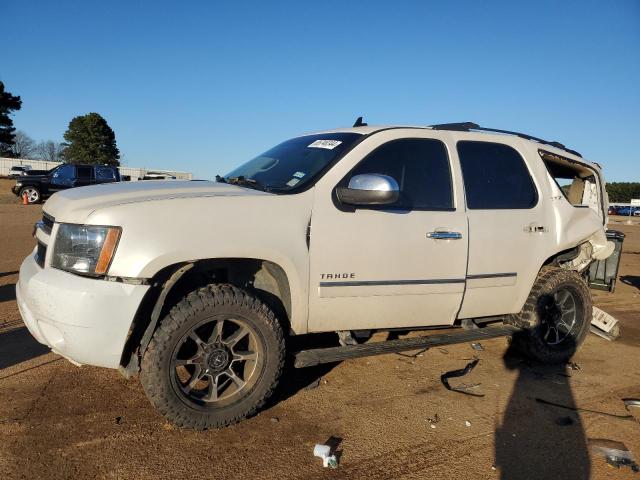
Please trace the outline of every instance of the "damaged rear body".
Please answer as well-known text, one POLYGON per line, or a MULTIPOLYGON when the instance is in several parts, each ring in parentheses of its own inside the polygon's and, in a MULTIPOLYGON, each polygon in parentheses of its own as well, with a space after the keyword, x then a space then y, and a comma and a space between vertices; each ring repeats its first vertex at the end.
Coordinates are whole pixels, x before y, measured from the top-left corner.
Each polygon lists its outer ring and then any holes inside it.
POLYGON ((593 261, 602 260, 610 256, 614 248, 613 243, 607 240, 605 228, 607 221, 608 200, 603 179, 599 165, 582 160, 574 159, 539 149, 539 154, 548 171, 552 193, 551 204, 553 208, 555 237, 558 250, 563 252, 554 258, 554 263, 566 269, 581 272, 585 271, 593 261))

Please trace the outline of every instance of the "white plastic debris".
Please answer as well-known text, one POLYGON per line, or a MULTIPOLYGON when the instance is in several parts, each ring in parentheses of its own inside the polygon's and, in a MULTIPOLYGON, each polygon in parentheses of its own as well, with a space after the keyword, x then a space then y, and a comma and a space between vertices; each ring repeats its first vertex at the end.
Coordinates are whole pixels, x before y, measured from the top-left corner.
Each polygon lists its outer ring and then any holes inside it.
POLYGON ((323 463, 323 467, 337 468, 337 459, 335 455, 331 453, 331 448, 329 445, 315 444, 313 452, 314 456, 322 459, 323 463))
POLYGON ((467 427, 471 427, 471 423, 467 420, 465 422, 465 426, 467 427))
POLYGON ((593 309, 593 316, 591 322, 591 332, 610 341, 615 340, 619 337, 620 333, 619 332, 618 320, 614 317, 600 309, 594 306, 593 309))

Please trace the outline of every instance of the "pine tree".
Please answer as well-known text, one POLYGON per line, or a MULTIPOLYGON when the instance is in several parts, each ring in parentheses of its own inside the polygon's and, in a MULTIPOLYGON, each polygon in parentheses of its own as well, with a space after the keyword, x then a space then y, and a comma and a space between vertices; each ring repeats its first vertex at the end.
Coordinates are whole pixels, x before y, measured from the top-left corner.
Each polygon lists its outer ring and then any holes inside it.
POLYGON ((118 166, 120 155, 116 145, 115 134, 102 116, 97 113, 89 113, 72 119, 67 130, 64 135, 65 142, 63 156, 68 163, 79 164, 105 164, 118 166))
POLYGON ((13 126, 13 122, 10 116, 14 111, 20 110, 22 103, 21 98, 5 91, 4 83, 0 80, 0 156, 12 156, 12 151, 11 149, 14 143, 15 134, 14 136, 15 129, 13 126))

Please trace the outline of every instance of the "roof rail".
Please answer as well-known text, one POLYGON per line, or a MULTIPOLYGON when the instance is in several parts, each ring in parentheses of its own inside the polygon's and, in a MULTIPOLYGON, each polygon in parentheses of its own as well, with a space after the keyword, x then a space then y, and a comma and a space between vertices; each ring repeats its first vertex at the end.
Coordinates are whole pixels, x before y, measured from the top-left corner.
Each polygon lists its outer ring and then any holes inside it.
POLYGON ((472 122, 460 122, 458 123, 454 123, 431 125, 430 128, 437 130, 465 131, 469 131, 473 130, 491 132, 514 135, 524 139, 535 141, 539 143, 552 146, 558 148, 582 158, 582 155, 576 151, 568 148, 559 142, 555 141, 548 141, 523 133, 505 130, 481 127, 477 124, 472 122))

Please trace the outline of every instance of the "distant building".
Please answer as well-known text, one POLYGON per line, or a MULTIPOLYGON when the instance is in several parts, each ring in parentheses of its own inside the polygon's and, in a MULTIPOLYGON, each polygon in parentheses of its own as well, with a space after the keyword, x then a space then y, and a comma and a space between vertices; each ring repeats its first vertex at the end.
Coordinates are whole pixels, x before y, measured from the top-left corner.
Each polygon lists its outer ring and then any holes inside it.
MULTIPOLYGON (((180 171, 171 171, 162 169, 150 168, 140 168, 121 166, 119 169, 121 176, 127 180, 134 181, 142 180, 144 177, 156 179, 163 178, 174 178, 180 180, 191 180, 193 177, 192 173, 180 171)), ((9 175, 9 171, 13 166, 24 165, 29 165, 34 170, 51 170, 62 162, 53 162, 41 160, 22 159, 6 158, 0 157, 0 175, 5 177, 9 175)))

